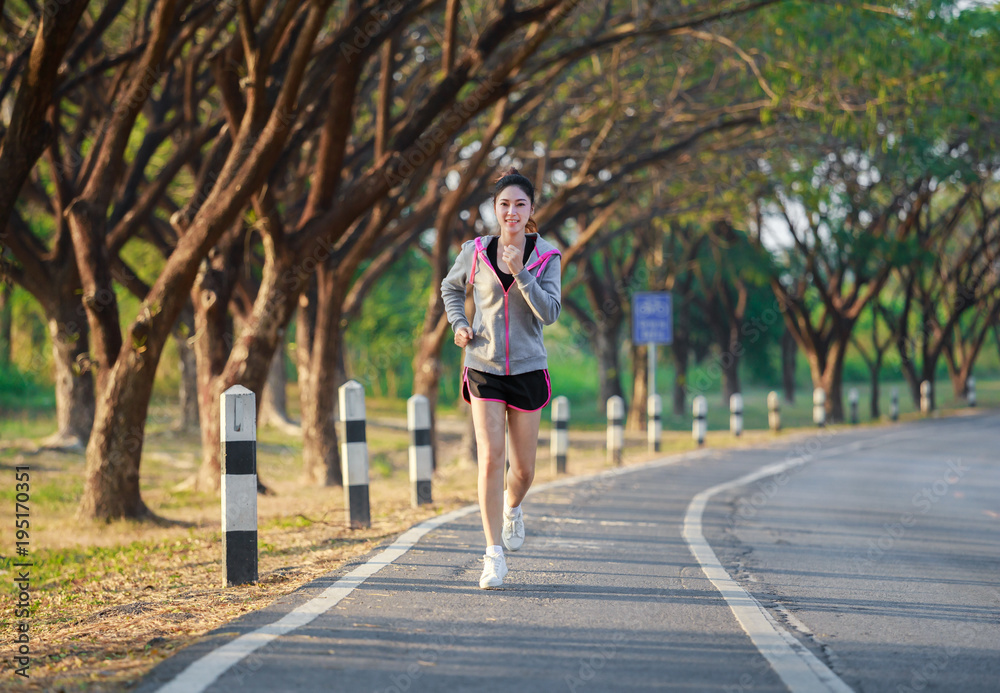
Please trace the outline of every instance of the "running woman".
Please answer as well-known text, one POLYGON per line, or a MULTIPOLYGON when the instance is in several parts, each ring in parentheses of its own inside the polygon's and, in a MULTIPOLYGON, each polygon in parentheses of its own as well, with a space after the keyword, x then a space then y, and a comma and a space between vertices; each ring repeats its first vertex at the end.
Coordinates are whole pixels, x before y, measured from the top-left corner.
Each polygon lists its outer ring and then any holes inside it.
POLYGON ((525 532, 521 504, 534 478, 540 412, 552 395, 541 328, 556 321, 561 309, 561 264, 559 251, 539 236, 533 219, 535 190, 530 180, 511 168, 496 181, 493 198, 494 209, 499 225, 499 235, 484 236, 466 242, 440 289, 456 345, 466 350, 461 384, 464 399, 470 403, 478 446, 478 494, 486 545, 480 588, 500 588, 508 571, 503 550, 517 551, 524 542, 525 532), (473 284, 475 314, 471 327, 465 313, 466 284, 473 284), (505 422, 510 431, 510 468, 504 493, 505 422))

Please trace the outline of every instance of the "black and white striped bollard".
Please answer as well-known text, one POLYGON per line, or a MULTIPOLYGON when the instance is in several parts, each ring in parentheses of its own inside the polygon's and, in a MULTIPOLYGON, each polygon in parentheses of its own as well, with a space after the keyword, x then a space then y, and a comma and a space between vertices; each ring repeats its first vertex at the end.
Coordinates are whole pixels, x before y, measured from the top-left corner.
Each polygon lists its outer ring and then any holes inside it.
POLYGON ((409 398, 407 402, 408 426, 410 434, 409 457, 409 467, 411 486, 411 503, 413 507, 432 503, 433 449, 431 444, 430 417, 430 407, 428 397, 418 394, 409 398))
POLYGON ((220 396, 221 414, 220 440, 221 444, 221 509, 223 544, 224 582, 228 586, 256 583, 258 579, 257 524, 256 427, 255 393, 244 387, 237 385, 228 389, 220 396))
POLYGON ((976 407, 977 400, 976 395, 976 387, 975 378, 970 376, 966 382, 966 399, 968 407, 976 407))
POLYGON ((697 395, 692 402, 693 423, 692 428, 692 436, 699 447, 704 445, 707 432, 707 399, 702 395, 697 395))
POLYGON ((826 394, 822 387, 816 387, 813 393, 813 419, 815 424, 820 427, 825 426, 826 420, 825 408, 826 394))
POLYGON ((609 463, 617 466, 622 464, 622 453, 624 441, 624 403, 622 397, 616 395, 607 399, 607 439, 608 459, 609 463))
POLYGON ((850 411, 850 420, 851 424, 858 424, 859 422, 858 412, 859 396, 858 389, 851 387, 848 395, 850 411))
POLYGON ((554 471, 557 475, 566 473, 566 469, 568 446, 568 428, 570 416, 570 404, 568 398, 560 395, 553 400, 552 411, 552 435, 550 447, 552 457, 554 461, 554 471))
POLYGON ((344 425, 344 441, 341 448, 343 482, 345 493, 345 501, 348 526, 352 528, 365 528, 371 526, 369 496, 369 465, 366 432, 365 396, 363 386, 352 379, 339 388, 339 400, 340 418, 344 425))
POLYGON ((771 391, 768 395, 767 399, 768 409, 768 416, 769 428, 774 432, 780 431, 781 427, 780 402, 780 398, 777 392, 771 391))
POLYGON ((730 398, 730 413, 731 411, 730 423, 731 433, 738 438, 742 433, 743 429, 743 396, 739 393, 733 393, 730 398))
POLYGON ((899 417, 899 395, 898 388, 894 387, 891 390, 890 413, 890 419, 893 421, 897 421, 899 417))
POLYGON ((649 451, 654 452, 659 452, 661 448, 662 428, 662 399, 660 395, 655 394, 648 397, 647 404, 647 434, 649 451))
POLYGON ((932 394, 933 388, 932 384, 929 380, 925 380, 920 384, 921 406, 921 413, 928 416, 932 410, 932 394))

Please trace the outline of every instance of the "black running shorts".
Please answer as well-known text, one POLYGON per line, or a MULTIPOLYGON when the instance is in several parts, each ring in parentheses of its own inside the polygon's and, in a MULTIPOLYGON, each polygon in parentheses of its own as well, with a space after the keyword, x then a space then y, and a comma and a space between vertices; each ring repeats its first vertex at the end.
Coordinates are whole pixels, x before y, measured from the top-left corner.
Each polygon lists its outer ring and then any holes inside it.
POLYGON ((471 399, 504 402, 511 408, 522 411, 537 411, 547 405, 551 396, 551 387, 547 370, 537 370, 521 374, 505 376, 486 373, 466 367, 463 372, 463 382, 462 391, 463 399, 471 404, 471 399))

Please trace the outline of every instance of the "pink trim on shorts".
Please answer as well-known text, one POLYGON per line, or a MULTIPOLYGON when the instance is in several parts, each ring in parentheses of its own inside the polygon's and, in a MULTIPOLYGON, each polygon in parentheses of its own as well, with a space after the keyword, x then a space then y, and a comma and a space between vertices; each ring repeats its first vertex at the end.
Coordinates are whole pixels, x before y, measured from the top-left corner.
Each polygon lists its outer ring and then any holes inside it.
MULTIPOLYGON (((548 395, 546 401, 538 409, 530 410, 522 409, 509 404, 507 406, 512 409, 527 413, 539 411, 547 405, 551 399, 551 395, 552 393, 548 370, 544 368, 545 377, 547 385, 548 395)), ((470 397, 472 396, 471 389, 470 391, 470 397)))
MULTIPOLYGON (((465 390, 467 388, 470 399, 474 399, 478 401, 482 401, 495 402, 507 404, 504 400, 494 399, 480 398, 473 395, 469 386, 468 378, 467 375, 468 367, 463 368, 463 376, 462 380, 465 390)), ((463 400, 471 404, 471 400, 465 400, 463 390, 463 400)))

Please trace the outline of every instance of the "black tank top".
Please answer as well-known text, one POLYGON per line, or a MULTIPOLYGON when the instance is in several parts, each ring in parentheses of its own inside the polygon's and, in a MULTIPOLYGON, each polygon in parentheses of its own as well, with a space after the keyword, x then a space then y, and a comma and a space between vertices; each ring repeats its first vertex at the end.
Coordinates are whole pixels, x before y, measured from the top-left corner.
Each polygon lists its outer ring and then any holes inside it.
MULTIPOLYGON (((498 256, 499 236, 492 238, 487 247, 487 256, 493 268, 496 272, 506 292, 510 287, 514 282, 514 276, 499 269, 498 262, 498 256)), ((526 241, 524 250, 523 263, 527 263, 529 257, 535 246, 536 236, 526 236, 526 241)))

